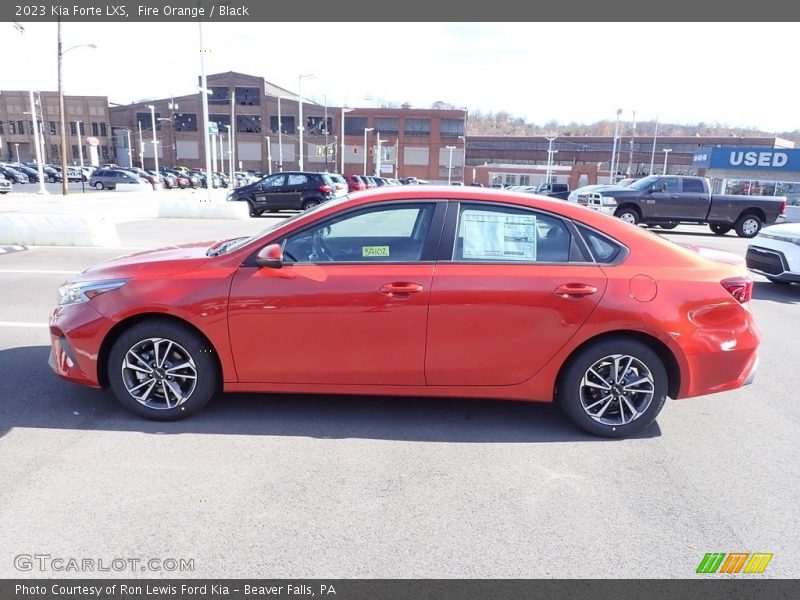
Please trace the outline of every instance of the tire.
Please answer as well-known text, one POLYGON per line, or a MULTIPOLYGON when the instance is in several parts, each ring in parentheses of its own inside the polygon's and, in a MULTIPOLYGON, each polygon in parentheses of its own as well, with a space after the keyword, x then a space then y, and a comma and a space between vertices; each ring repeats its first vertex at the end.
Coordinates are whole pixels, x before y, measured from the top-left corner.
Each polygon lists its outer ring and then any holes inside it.
POLYGON ((668 223, 663 223, 659 224, 659 227, 666 230, 670 230, 675 229, 678 225, 678 223, 670 222, 668 223))
POLYGON ((714 224, 709 224, 709 228, 715 235, 719 235, 721 236, 726 234, 732 229, 731 226, 726 225, 714 224))
POLYGON ((249 213, 250 217, 257 217, 261 216, 262 213, 263 212, 255 208, 253 199, 248 199, 247 202, 249 209, 249 213))
POLYGON ((102 182, 99 181, 94 184, 95 189, 99 191, 104 189, 104 186, 102 182))
POLYGON ((628 207, 624 207, 619 209, 615 212, 615 216, 620 219, 630 224, 635 225, 639 223, 640 219, 640 215, 637 209, 628 207))
POLYGON ((207 342, 188 327, 160 319, 152 319, 135 324, 118 338, 111 349, 108 362, 108 377, 114 394, 124 406, 144 418, 160 421, 176 420, 187 416, 203 408, 217 391, 220 378, 217 365, 207 342), (157 354, 162 366, 156 364, 157 354), (139 360, 132 360, 135 355, 139 360))
POLYGON ((668 376, 662 361, 651 348, 639 341, 622 337, 616 337, 597 342, 578 351, 570 360, 567 367, 561 374, 557 387, 557 400, 571 421, 579 427, 592 434, 610 438, 624 438, 641 432, 653 422, 665 404, 668 390, 668 376), (603 384, 614 394, 608 401, 604 401, 605 390, 603 384), (628 391, 617 380, 621 378, 627 382, 628 391))
POLYGON ((49 176, 49 182, 52 183, 56 183, 57 179, 56 178, 51 176, 50 178, 49 176))
POLYGON ((735 223, 734 228, 739 237, 748 238, 752 238, 756 236, 760 230, 763 224, 761 220, 757 215, 751 213, 747 213, 740 216, 735 223))
POLYGON ((303 202, 301 207, 303 211, 305 211, 310 209, 322 203, 317 199, 315 198, 309 198, 303 202))

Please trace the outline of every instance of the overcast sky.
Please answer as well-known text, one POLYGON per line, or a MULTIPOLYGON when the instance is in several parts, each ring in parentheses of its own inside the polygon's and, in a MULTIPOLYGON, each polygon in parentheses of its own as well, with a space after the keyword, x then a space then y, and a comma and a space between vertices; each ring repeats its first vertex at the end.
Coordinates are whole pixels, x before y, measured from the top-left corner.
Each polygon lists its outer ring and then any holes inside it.
MULTIPOLYGON (((583 123, 616 118, 616 108, 624 108, 623 119, 629 120, 634 109, 638 120, 653 120, 659 113, 661 121, 690 124, 699 122, 758 127, 772 132, 800 129, 800 83, 794 67, 800 51, 800 26, 795 23, 768 24, 596 23, 433 24, 427 23, 232 23, 204 24, 207 74, 229 70, 256 75, 295 92, 299 73, 317 76, 303 82, 303 94, 321 103, 326 95, 329 105, 374 106, 386 101, 425 107, 438 100, 484 112, 502 110, 540 124, 552 120, 583 123)), ((198 23, 64 23, 64 48, 93 42, 99 49, 77 48, 64 57, 64 80, 66 94, 107 95, 112 102, 126 103, 136 100, 194 93, 199 72, 198 23)), ((0 56, 4 57, 0 89, 56 90, 56 23, 24 23, 24 37, 9 23, 0 23, 0 56)))

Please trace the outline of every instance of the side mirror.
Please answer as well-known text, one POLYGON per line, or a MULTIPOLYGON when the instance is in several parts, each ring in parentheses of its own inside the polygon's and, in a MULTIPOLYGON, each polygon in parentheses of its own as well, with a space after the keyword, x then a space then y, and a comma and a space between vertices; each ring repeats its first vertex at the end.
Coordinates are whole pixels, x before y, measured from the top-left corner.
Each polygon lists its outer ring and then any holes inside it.
POLYGON ((269 244, 260 250, 256 256, 256 264, 261 267, 265 267, 277 269, 281 268, 283 264, 283 253, 281 245, 277 244, 269 244))

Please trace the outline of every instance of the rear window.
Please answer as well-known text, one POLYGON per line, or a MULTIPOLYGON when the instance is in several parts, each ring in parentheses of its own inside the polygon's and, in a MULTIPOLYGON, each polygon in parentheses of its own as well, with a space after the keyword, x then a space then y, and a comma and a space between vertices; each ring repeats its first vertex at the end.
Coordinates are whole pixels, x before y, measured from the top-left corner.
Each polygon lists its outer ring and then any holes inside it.
POLYGON ((589 247, 592 254, 596 262, 604 264, 608 264, 613 262, 622 254, 622 246, 607 237, 581 225, 576 224, 579 231, 589 247))

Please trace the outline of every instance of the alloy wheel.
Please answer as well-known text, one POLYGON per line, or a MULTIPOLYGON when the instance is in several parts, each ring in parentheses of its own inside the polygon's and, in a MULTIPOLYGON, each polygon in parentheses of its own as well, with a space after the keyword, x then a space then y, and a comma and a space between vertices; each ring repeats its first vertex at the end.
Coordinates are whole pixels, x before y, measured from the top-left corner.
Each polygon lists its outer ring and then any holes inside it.
POLYGON ((579 385, 579 392, 581 404, 586 414, 599 423, 612 426, 625 425, 639 418, 648 408, 654 396, 655 384, 652 372, 642 361, 632 355, 614 354, 602 358, 591 365, 585 372, 579 385))
POLYGON ((191 356, 181 345, 170 339, 153 337, 139 341, 126 352, 122 365, 122 381, 129 395, 145 407, 158 410, 172 409, 185 403, 194 392, 197 382, 197 369, 191 356))

